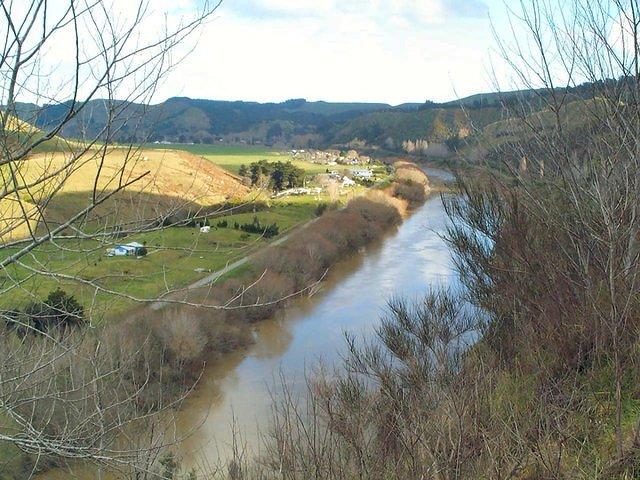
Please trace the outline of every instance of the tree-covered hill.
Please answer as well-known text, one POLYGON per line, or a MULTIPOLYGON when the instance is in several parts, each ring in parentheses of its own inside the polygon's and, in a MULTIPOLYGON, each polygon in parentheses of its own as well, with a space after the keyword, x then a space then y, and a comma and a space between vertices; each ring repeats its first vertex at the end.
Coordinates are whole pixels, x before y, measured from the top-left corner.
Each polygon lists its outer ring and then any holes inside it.
MULTIPOLYGON (((534 112, 545 103, 544 95, 554 94, 566 96, 567 102, 593 97, 595 84, 586 84, 578 87, 557 90, 551 93, 529 90, 500 93, 484 93, 445 103, 410 103, 394 106, 382 103, 352 103, 310 102, 303 99, 294 99, 279 103, 265 103, 238 101, 221 101, 175 97, 159 104, 147 106, 113 100, 94 100, 88 103, 77 116, 67 123, 61 135, 68 138, 79 138, 99 135, 106 124, 110 125, 110 136, 120 141, 157 141, 191 143, 214 143, 218 142, 277 145, 288 147, 319 147, 356 142, 363 145, 397 151, 427 152, 427 144, 436 147, 435 154, 446 153, 461 140, 509 120, 515 106, 525 104, 534 112), (108 121, 116 116, 118 121, 108 121)), ((38 106, 24 103, 17 105, 17 113, 21 119, 43 129, 60 121, 68 113, 71 103, 38 106)))

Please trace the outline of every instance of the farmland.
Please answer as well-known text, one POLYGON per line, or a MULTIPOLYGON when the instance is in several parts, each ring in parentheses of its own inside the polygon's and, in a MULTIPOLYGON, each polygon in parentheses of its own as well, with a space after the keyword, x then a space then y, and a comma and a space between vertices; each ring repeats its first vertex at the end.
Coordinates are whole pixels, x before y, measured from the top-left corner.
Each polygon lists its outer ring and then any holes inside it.
MULTIPOLYGON (((183 288, 230 263, 263 247, 269 241, 259 234, 242 231, 237 226, 252 222, 255 216, 261 225, 277 224, 279 237, 314 217, 319 203, 330 201, 326 195, 304 196, 269 199, 264 192, 250 192, 232 173, 242 164, 248 165, 260 159, 289 160, 290 156, 262 148, 183 145, 184 150, 143 149, 127 167, 127 175, 132 177, 145 170, 150 170, 152 180, 131 187, 97 209, 82 227, 87 232, 99 232, 100 222, 109 221, 128 222, 133 225, 162 211, 171 212, 187 208, 191 211, 207 211, 211 232, 202 234, 198 228, 185 225, 151 229, 124 237, 72 238, 40 246, 19 264, 13 265, 1 273, 0 283, 8 294, 0 296, 0 308, 20 308, 30 302, 42 299, 51 291, 59 287, 76 297, 85 309, 90 309, 93 321, 112 318, 140 303, 136 300, 150 300, 170 291, 183 288), (145 245, 149 253, 144 257, 106 257, 108 248, 133 241, 145 245), (242 214, 236 210, 215 212, 223 204, 241 206, 242 214), (45 270, 51 275, 37 275, 45 270)), ((95 177, 97 161, 89 157, 79 169, 66 179, 62 193, 45 211, 47 222, 55 225, 78 210, 86 200, 95 177)), ((125 162, 124 151, 116 148, 107 155, 99 185, 108 189, 108 181, 125 162)), ((27 174, 35 178, 44 167, 62 163, 65 157, 59 151, 34 155, 27 174)), ((300 161, 293 162, 310 174, 326 169, 322 166, 300 161)), ((357 187, 341 198, 342 202, 361 192, 364 188, 357 187)), ((2 249, 2 256, 12 255, 19 247, 2 249)), ((34 222, 42 232, 42 220, 34 222)), ((36 194, 32 200, 36 205, 40 199, 36 194)))
MULTIPOLYGON (((55 245, 47 244, 42 246, 20 266, 13 266, 4 272, 3 283, 23 282, 21 288, 14 290, 10 296, 4 294, 0 303, 1 308, 14 307, 44 297, 50 291, 60 287, 77 297, 85 308, 91 308, 93 319, 109 317, 135 306, 135 299, 153 299, 164 292, 183 287, 213 271, 223 268, 227 264, 264 246, 268 242, 258 234, 247 233, 235 228, 235 224, 250 223, 255 215, 263 225, 278 224, 280 235, 314 217, 318 200, 314 198, 297 198, 292 201, 281 200, 273 202, 267 210, 211 217, 212 229, 208 234, 201 233, 197 228, 183 227, 172 227, 130 236, 122 242, 136 241, 145 244, 149 252, 146 257, 105 257, 106 249, 116 244, 112 241, 69 239, 55 245), (44 269, 53 272, 58 276, 80 277, 81 282, 42 277, 35 281, 30 278, 34 271, 44 269), (229 225, 225 228, 216 227, 216 223, 225 220, 229 225)), ((15 250, 9 249, 5 254, 11 254, 15 250)))
MULTIPOLYGON (((280 161, 286 162, 290 161, 296 166, 303 169, 309 175, 314 175, 320 173, 324 173, 328 167, 324 165, 316 164, 306 161, 292 158, 290 154, 259 146, 239 146, 217 145, 193 144, 173 144, 169 145, 147 144, 146 148, 156 149, 161 148, 167 148, 179 151, 185 151, 195 155, 201 156, 216 165, 232 173, 237 174, 242 164, 248 166, 252 163, 267 159, 266 160, 275 162, 280 161)), ((333 170, 342 171, 346 171, 349 167, 339 165, 330 167, 333 170)))
POLYGON ((94 210, 88 221, 96 220, 122 223, 139 222, 151 216, 181 208, 196 208, 219 203, 232 199, 243 199, 249 190, 237 178, 203 159, 185 152, 155 150, 129 151, 123 148, 112 148, 104 154, 99 150, 92 150, 79 157, 72 169, 68 167, 73 152, 47 152, 34 155, 21 165, 19 175, 24 183, 36 183, 50 171, 59 172, 35 188, 30 188, 28 197, 7 196, 0 201, 0 244, 28 234, 27 223, 34 229, 37 224, 41 231, 45 223, 50 226, 59 224, 83 208, 94 189, 99 194, 113 191, 120 184, 139 179, 94 210), (28 223, 20 212, 19 206, 28 211, 28 223), (53 199, 47 198, 55 191, 53 199))

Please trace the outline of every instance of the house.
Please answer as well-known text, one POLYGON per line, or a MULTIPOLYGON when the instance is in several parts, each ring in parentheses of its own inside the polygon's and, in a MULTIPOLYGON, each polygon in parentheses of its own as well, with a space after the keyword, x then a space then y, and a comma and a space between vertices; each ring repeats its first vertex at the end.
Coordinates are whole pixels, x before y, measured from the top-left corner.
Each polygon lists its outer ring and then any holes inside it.
POLYGON ((342 179, 342 187, 351 187, 356 185, 356 182, 349 178, 345 176, 342 179))
POLYGON ((107 250, 107 256, 111 257, 116 256, 124 256, 129 255, 129 251, 123 246, 117 246, 115 247, 107 250))
POLYGON ((209 233, 211 227, 209 226, 204 226, 200 227, 200 233, 209 233))
POLYGON ((145 246, 137 242, 132 242, 125 245, 119 245, 107 251, 107 256, 111 257, 116 256, 142 256, 146 254, 145 246))
POLYGON ((366 179, 368 180, 373 178, 373 174, 372 170, 364 168, 360 168, 362 169, 350 169, 349 171, 352 177, 354 177, 360 179, 366 179))

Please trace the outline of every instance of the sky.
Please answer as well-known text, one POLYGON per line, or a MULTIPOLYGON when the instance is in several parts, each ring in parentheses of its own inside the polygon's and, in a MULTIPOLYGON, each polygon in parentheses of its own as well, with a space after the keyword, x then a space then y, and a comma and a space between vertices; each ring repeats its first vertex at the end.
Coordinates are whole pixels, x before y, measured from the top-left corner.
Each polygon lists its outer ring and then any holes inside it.
POLYGON ((189 56, 176 67, 159 88, 155 99, 160 101, 173 96, 226 100, 281 101, 293 98, 331 101, 399 103, 449 100, 490 90, 490 55, 494 42, 490 18, 495 25, 504 10, 503 0, 225 0, 200 33, 189 56))

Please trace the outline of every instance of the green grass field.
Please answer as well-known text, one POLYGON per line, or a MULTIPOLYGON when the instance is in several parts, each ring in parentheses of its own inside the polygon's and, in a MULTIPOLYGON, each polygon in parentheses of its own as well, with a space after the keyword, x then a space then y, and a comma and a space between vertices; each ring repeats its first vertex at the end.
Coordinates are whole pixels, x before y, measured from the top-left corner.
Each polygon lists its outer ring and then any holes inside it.
POLYGON ((0 307, 5 309, 23 306, 30 301, 44 298, 51 291, 59 287, 76 296, 86 309, 90 309, 94 319, 109 318, 135 306, 137 302, 120 296, 98 291, 90 285, 32 274, 34 269, 56 272, 61 275, 75 276, 98 284, 103 288, 140 299, 151 299, 169 290, 184 287, 240 258, 249 254, 266 245, 267 241, 257 234, 249 234, 233 228, 235 223, 250 223, 255 215, 263 225, 278 224, 281 235, 314 217, 318 201, 314 197, 275 200, 267 210, 250 213, 235 214, 211 219, 212 227, 210 233, 202 234, 197 228, 174 227, 132 236, 121 241, 125 243, 135 241, 146 244, 149 254, 144 258, 126 257, 106 257, 106 251, 111 245, 92 240, 67 240, 55 246, 50 244, 43 245, 24 261, 25 267, 14 266, 6 270, 1 279, 5 286, 22 282, 20 286, 12 289, 9 293, 0 296, 0 307), (217 228, 214 224, 223 219, 227 220, 229 228, 217 228))
MULTIPOLYGON (((113 318, 138 304, 122 295, 140 299, 153 299, 167 291, 185 287, 236 260, 250 254, 268 243, 259 234, 250 234, 234 229, 234 224, 250 223, 255 213, 239 213, 210 219, 212 226, 210 233, 202 235, 197 228, 173 227, 136 235, 116 241, 102 242, 95 240, 69 240, 41 246, 23 260, 24 266, 13 266, 0 273, 0 287, 6 290, 0 297, 0 309, 24 307, 27 303, 45 298, 49 292, 59 287, 74 295, 91 314, 92 319, 113 318), (149 253, 145 258, 125 257, 107 257, 106 252, 115 242, 123 244, 134 241, 146 244, 149 253), (53 277, 45 272, 55 272, 58 276, 78 277, 87 283, 53 277), (102 288, 121 294, 115 295, 98 290, 87 282, 96 283, 102 288), (214 224, 223 219, 228 221, 228 228, 217 228, 214 224)), ((313 218, 319 203, 330 201, 326 195, 286 197, 267 200, 268 208, 255 214, 262 225, 278 224, 280 237, 293 228, 313 218)), ((261 147, 236 147, 209 145, 171 145, 171 147, 202 156, 230 171, 237 172, 241 164, 247 165, 262 159, 288 161, 292 157, 261 147)), ((305 162, 293 161, 310 174, 325 171, 326 167, 305 162)), ((349 190, 349 194, 340 198, 343 203, 366 189, 360 186, 349 190)), ((2 253, 8 256, 16 250, 6 249, 2 253)))
POLYGON ((232 173, 237 174, 242 164, 248 167, 251 163, 263 160, 274 161, 290 161, 296 166, 303 169, 309 175, 315 175, 319 173, 324 173, 328 168, 332 170, 342 171, 346 171, 349 167, 343 165, 327 166, 291 158, 291 155, 261 146, 237 146, 219 145, 191 144, 172 144, 168 145, 156 144, 147 144, 145 148, 183 150, 206 159, 232 173))

